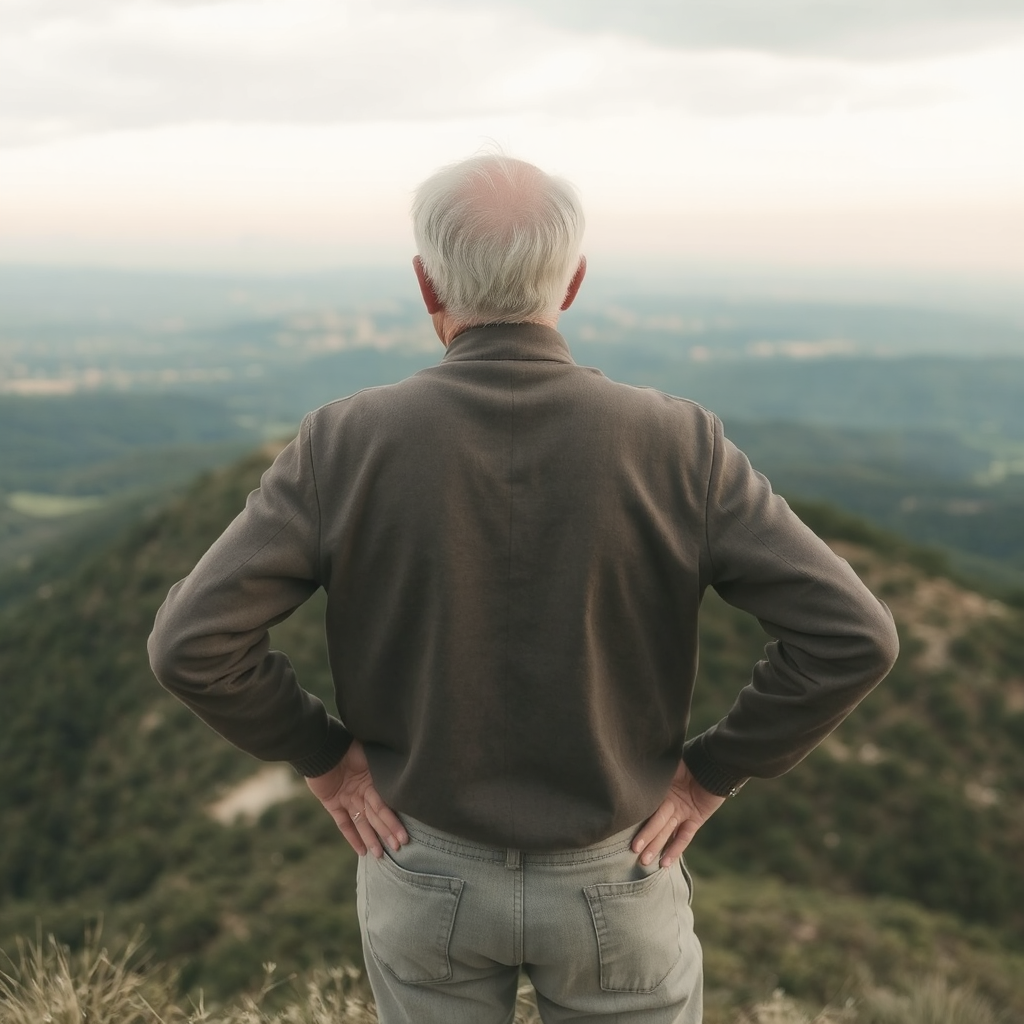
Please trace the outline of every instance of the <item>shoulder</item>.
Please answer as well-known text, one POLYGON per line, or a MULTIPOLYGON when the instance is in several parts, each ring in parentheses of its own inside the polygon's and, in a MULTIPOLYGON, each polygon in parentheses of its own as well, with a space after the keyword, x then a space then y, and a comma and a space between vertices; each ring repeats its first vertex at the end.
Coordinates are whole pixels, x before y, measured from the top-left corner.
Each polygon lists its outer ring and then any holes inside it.
POLYGON ((698 434, 710 440, 722 431, 721 421, 714 413, 693 400, 665 392, 652 387, 628 384, 612 380, 596 369, 581 367, 587 377, 587 386, 599 400, 612 408, 620 409, 631 418, 644 420, 652 424, 698 434))
POLYGON ((379 406, 388 404, 407 383, 408 379, 395 383, 368 387, 333 400, 311 411, 307 416, 307 420, 312 424, 328 423, 367 411, 379 406))
POLYGON ((368 387, 331 401, 311 411, 304 417, 302 429, 312 438, 333 433, 343 427, 348 430, 357 428, 361 422, 370 425, 388 416, 388 410, 403 405, 403 393, 407 393, 410 378, 397 383, 368 387))

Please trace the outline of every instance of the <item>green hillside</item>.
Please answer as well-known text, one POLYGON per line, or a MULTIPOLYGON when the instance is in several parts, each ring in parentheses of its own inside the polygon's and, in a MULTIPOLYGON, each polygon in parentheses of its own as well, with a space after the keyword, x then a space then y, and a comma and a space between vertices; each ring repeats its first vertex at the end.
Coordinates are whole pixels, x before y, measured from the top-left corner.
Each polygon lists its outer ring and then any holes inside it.
POLYGON ((222 402, 185 395, 153 395, 110 392, 84 392, 79 394, 39 397, 0 394, 0 432, 5 442, 0 454, 0 479, 5 490, 52 491, 68 495, 105 493, 123 482, 111 476, 110 466, 127 456, 137 459, 144 453, 151 455, 168 448, 244 439, 252 436, 240 427, 222 402))
POLYGON ((982 579, 1003 590, 1024 592, 1024 443, 1005 440, 988 452, 980 442, 968 444, 956 434, 928 431, 860 430, 789 423, 752 423, 730 417, 726 422, 727 432, 781 493, 832 503, 922 544, 941 545, 965 575, 982 579))
MULTIPOLYGON (((110 937, 145 926, 153 955, 180 968, 182 988, 226 995, 260 979, 263 961, 274 960, 282 973, 359 958, 351 856, 328 818, 300 784, 228 747, 160 689, 149 672, 143 643, 168 586, 183 575, 239 508, 268 460, 265 451, 233 469, 208 475, 183 500, 138 522, 106 551, 0 617, 0 949, 41 926, 69 943, 81 943, 84 923, 102 915, 110 937), (262 794, 246 813, 242 797, 262 794)), ((826 744, 782 781, 753 782, 707 825, 688 857, 698 879, 696 912, 707 955, 709 989, 723 1008, 770 993, 775 986, 823 1004, 865 972, 882 984, 940 965, 954 982, 971 982, 1000 1004, 1024 1015, 1024 692, 1024 615, 934 574, 934 558, 834 512, 803 510, 894 609, 905 651, 891 677, 826 744)), ((703 623, 701 677, 694 711, 698 728, 723 713, 766 640, 758 627, 710 594, 703 623)), ((292 653, 304 685, 325 697, 330 693, 318 600, 276 629, 275 643, 292 653)))
POLYGON ((70 395, 35 397, 0 394, 0 597, 0 606, 67 572, 60 567, 78 563, 84 553, 104 546, 157 496, 191 482, 201 470, 235 461, 251 447, 258 435, 240 425, 222 401, 186 395, 152 395, 111 392, 86 392, 70 395))

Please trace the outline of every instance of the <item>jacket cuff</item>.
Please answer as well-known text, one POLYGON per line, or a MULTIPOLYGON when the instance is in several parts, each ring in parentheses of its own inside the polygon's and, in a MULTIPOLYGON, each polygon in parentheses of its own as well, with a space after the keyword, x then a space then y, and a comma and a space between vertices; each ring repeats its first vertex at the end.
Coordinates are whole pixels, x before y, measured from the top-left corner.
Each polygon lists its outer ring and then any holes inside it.
POLYGON ((692 775, 701 786, 716 796, 725 797, 734 796, 747 781, 748 777, 739 776, 722 768, 707 753, 704 746, 704 734, 700 734, 684 744, 682 757, 692 775))
POLYGON ((347 752, 354 738, 337 718, 328 716, 328 734, 326 740, 316 752, 306 757, 289 762, 298 773, 306 777, 314 777, 324 774, 334 768, 347 752))

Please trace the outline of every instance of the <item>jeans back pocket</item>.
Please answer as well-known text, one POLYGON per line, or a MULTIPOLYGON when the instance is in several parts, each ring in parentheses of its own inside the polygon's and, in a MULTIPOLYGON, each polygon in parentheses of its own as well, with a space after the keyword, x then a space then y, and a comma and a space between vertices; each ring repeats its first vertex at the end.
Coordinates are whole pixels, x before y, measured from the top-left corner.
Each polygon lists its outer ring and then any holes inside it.
POLYGON ((364 863, 365 919, 363 923, 371 950, 378 961, 401 982, 415 984, 448 981, 452 975, 449 953, 449 944, 460 898, 465 883, 458 878, 412 872, 398 866, 386 853, 382 858, 366 857, 364 863))
POLYGON ((584 888, 596 932, 600 961, 600 985, 602 990, 612 992, 651 993, 660 986, 683 954, 672 869, 659 868, 655 873, 636 881, 593 884, 584 888))

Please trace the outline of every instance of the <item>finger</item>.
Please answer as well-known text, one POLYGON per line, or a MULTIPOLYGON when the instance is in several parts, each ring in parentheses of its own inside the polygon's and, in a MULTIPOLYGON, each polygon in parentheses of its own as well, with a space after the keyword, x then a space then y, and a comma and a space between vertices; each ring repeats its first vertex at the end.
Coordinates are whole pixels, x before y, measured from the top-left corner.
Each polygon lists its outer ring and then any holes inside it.
POLYGON ((348 843, 359 856, 364 856, 367 852, 367 848, 356 826, 347 812, 342 811, 333 817, 340 831, 348 843))
POLYGON ((638 854, 643 852, 658 836, 676 811, 674 803, 667 798, 647 820, 638 832, 631 845, 632 850, 638 854))
POLYGON ((653 863, 676 834, 680 822, 678 817, 673 815, 649 844, 645 848, 640 858, 641 863, 647 865, 653 863))
POLYGON ((366 819, 369 823, 380 840, 390 849, 396 853, 400 848, 402 844, 395 833, 394 829, 388 827, 384 820, 371 810, 367 809, 366 819))
POLYGON ((399 847, 409 842, 409 836, 397 814, 387 805, 375 790, 371 788, 366 795, 366 810, 376 831, 392 850, 398 851, 399 847))
POLYGON ((397 852, 405 844, 409 842, 409 836, 399 818, 380 800, 380 810, 374 810, 368 803, 365 808, 366 818, 377 836, 392 852, 397 852))
POLYGON ((383 848, 381 844, 381 839, 375 827, 368 816, 373 813, 365 806, 362 810, 353 812, 352 817, 356 829, 368 852, 379 860, 383 855, 383 848))
POLYGON ((665 847, 659 863, 663 867, 671 867, 683 853, 694 837, 699 827, 699 822, 691 819, 682 824, 669 844, 665 847))

